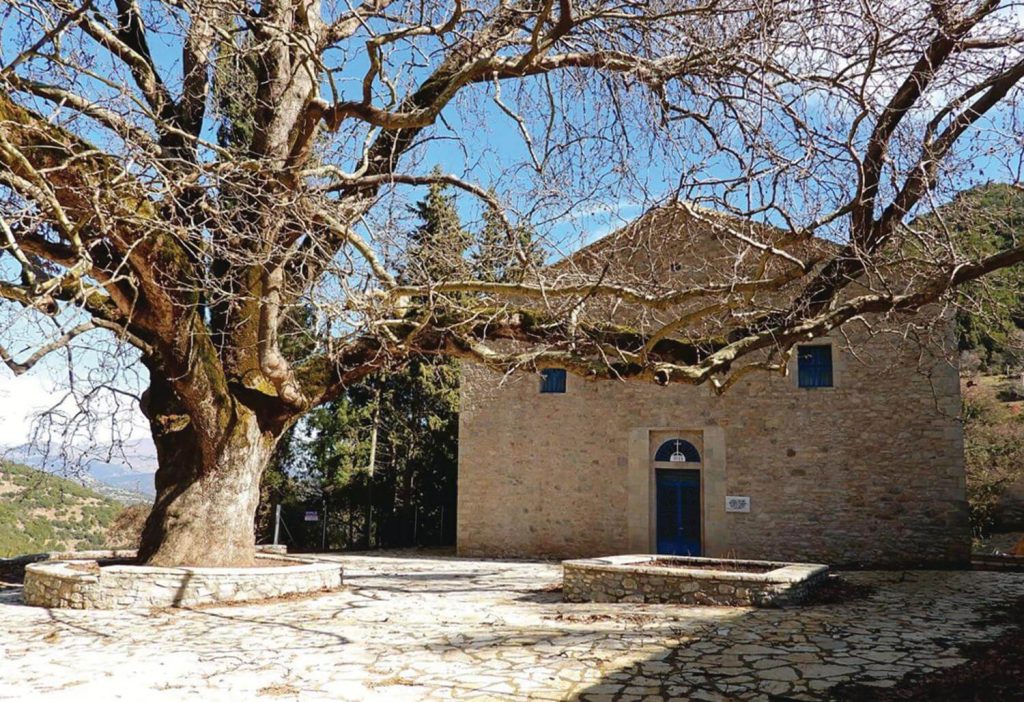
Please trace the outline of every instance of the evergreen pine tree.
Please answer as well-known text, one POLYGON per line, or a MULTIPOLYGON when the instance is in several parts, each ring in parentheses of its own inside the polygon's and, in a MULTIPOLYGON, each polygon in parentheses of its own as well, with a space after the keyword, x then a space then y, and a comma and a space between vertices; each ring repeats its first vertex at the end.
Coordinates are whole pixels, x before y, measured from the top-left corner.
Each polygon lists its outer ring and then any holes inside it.
MULTIPOLYGON (((435 545, 454 541, 456 496, 459 368, 455 360, 432 358, 413 358, 404 365, 383 371, 352 386, 338 399, 311 412, 289 440, 282 442, 282 452, 267 473, 265 497, 276 496, 290 506, 290 531, 302 532, 301 512, 326 505, 329 517, 328 548, 394 547, 421 544, 435 545)), ((413 209, 421 223, 409 234, 413 244, 400 276, 409 282, 470 274, 466 254, 473 238, 462 225, 454 198, 443 185, 433 185, 413 209)), ((319 548, 319 531, 306 529, 304 547, 319 548)), ((259 512, 267 516, 273 509, 265 505, 259 512)), ((264 535, 273 525, 262 522, 264 535)))
POLYGON ((525 227, 514 227, 511 240, 506 226, 494 212, 488 209, 483 214, 484 222, 474 251, 471 257, 472 275, 478 279, 493 282, 521 282, 530 266, 538 266, 542 263, 534 245, 534 235, 532 229, 525 227), (526 266, 518 257, 514 247, 518 247, 526 256, 526 266))
POLYGON ((458 278, 469 274, 469 268, 465 255, 472 242, 472 236, 463 226, 457 210, 455 197, 449 191, 448 186, 442 183, 434 183, 429 186, 427 195, 410 209, 420 218, 420 223, 410 234, 411 243, 406 249, 408 253, 403 276, 406 282, 413 283, 458 278))

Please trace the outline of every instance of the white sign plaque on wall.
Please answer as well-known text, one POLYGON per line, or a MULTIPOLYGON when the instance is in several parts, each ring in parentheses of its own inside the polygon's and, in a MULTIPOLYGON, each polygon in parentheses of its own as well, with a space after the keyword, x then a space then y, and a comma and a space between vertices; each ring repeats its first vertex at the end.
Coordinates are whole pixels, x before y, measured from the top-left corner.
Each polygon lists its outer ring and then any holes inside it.
POLYGON ((726 512, 733 512, 750 513, 750 508, 751 500, 749 496, 726 496, 726 512))

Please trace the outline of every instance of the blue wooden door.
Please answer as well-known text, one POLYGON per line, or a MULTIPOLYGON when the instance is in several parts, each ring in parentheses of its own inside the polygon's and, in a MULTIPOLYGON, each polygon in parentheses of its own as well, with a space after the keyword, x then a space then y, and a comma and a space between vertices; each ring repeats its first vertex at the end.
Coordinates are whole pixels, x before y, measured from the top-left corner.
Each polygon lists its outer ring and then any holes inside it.
POLYGON ((657 552, 662 554, 700 556, 701 551, 701 526, 700 470, 656 470, 656 530, 657 552))

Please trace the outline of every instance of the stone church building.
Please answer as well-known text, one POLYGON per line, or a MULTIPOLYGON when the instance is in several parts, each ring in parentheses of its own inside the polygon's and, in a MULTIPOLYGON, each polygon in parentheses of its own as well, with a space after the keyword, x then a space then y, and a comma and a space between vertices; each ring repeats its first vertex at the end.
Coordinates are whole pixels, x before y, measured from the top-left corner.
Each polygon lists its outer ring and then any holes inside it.
MULTIPOLYGON (((936 343, 911 345, 897 335, 873 334, 852 344, 849 332, 841 331, 797 345, 786 374, 754 372, 719 396, 708 386, 587 380, 558 368, 506 376, 468 363, 463 376, 460 421, 457 550, 461 556, 593 557, 631 553, 658 553, 872 565, 951 564, 966 562, 969 552, 958 368, 936 343)), ((571 257, 682 280, 709 280, 717 260, 725 267, 735 260, 734 242, 679 214, 648 216, 571 257)), ((946 344, 952 343, 952 330, 946 321, 946 344)))

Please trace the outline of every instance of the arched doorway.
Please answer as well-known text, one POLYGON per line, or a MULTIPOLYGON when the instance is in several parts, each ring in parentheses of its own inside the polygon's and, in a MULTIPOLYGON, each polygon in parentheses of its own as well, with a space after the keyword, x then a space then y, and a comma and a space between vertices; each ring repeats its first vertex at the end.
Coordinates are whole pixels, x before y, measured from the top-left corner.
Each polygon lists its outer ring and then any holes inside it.
POLYGON ((672 555, 699 556, 702 552, 701 513, 701 457, 696 447, 690 442, 680 438, 672 438, 660 444, 653 458, 653 467, 655 475, 655 537, 657 553, 672 555))

